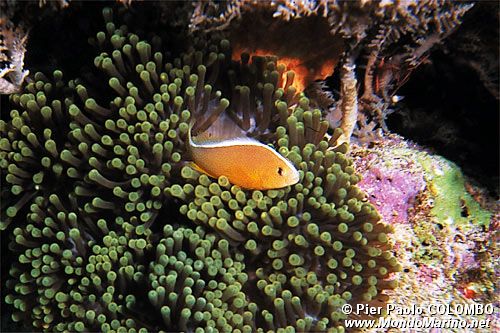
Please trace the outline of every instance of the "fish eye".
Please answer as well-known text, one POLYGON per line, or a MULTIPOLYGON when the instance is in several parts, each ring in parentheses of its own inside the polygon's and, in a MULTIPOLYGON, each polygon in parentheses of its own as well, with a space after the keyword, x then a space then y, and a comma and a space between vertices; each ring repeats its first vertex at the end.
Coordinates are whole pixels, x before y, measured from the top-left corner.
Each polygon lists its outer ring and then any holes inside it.
POLYGON ((277 171, 280 176, 283 176, 284 171, 283 168, 280 167, 279 166, 277 171))

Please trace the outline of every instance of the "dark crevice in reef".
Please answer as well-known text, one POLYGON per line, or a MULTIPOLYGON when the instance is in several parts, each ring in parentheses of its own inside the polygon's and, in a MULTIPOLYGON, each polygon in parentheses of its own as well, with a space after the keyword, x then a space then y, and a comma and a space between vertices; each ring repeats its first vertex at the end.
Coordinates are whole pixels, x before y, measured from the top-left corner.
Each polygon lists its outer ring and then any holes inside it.
POLYGON ((387 121, 389 129, 432 150, 459 165, 465 174, 487 188, 491 195, 498 197, 499 193, 499 112, 498 87, 498 30, 487 30, 481 27, 498 26, 498 4, 477 7, 455 34, 451 36, 445 47, 431 53, 428 62, 417 68, 407 83, 397 93, 405 97, 402 103, 402 109, 392 114, 387 121), (488 21, 495 21, 488 25, 488 21), (488 14, 489 9, 493 14, 488 14))
POLYGON ((101 29, 102 23, 101 17, 102 5, 91 2, 87 5, 83 6, 77 3, 61 11, 52 11, 43 16, 41 20, 35 24, 31 30, 29 36, 25 61, 25 67, 30 69, 30 74, 39 71, 46 73, 50 73, 56 69, 64 69, 64 74, 67 79, 80 76, 81 65, 87 62, 94 57, 95 52, 91 46, 87 43, 80 43, 76 41, 86 40, 88 36, 94 36, 98 29, 101 29))

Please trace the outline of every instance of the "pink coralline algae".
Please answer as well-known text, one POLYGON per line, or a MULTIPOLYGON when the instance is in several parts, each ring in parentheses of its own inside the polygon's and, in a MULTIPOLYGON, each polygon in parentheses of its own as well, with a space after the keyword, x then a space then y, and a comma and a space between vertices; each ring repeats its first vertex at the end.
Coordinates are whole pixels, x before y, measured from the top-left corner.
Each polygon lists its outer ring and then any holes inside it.
POLYGON ((417 274, 417 276, 421 282, 428 284, 433 283, 436 278, 440 275, 440 271, 427 265, 423 264, 421 264, 419 268, 416 270, 417 274))
POLYGON ((368 194, 368 200, 375 205, 385 221, 389 223, 406 223, 408 220, 408 210, 414 206, 418 193, 425 189, 425 183, 423 175, 421 172, 412 168, 413 164, 412 160, 405 160, 401 159, 397 161, 397 165, 389 165, 386 160, 377 154, 372 153, 358 161, 358 169, 361 173, 364 179, 357 185, 368 194))

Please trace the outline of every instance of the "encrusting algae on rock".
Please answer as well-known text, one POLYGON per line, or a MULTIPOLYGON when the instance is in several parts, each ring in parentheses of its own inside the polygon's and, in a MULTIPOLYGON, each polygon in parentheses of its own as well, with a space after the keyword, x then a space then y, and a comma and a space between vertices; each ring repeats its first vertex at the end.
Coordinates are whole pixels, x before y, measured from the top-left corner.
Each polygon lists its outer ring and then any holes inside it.
POLYGON ((47 331, 209 331, 257 332, 272 331, 344 331, 342 305, 359 303, 382 304, 388 300, 383 291, 397 286, 390 276, 401 268, 392 254, 388 238, 391 228, 381 222, 379 214, 356 184, 361 180, 346 154, 347 144, 336 145, 342 131, 330 129, 321 110, 310 107, 310 101, 291 86, 293 75, 281 75, 287 68, 276 64, 276 58, 241 56, 241 61, 231 61, 231 46, 226 40, 201 36, 192 48, 174 58, 167 53, 158 35, 145 40, 114 21, 111 9, 103 9, 106 26, 91 41, 99 51, 94 60, 96 80, 66 79, 58 69, 50 76, 38 72, 21 93, 10 96, 14 107, 7 121, 1 121, 0 164, 2 180, 6 190, 2 192, 2 230, 11 234, 10 252, 20 257, 11 267, 6 302, 14 308, 13 320, 32 324, 32 328, 47 331), (213 180, 189 166, 188 142, 189 124, 196 117, 195 133, 204 131, 222 114, 227 114, 251 138, 271 145, 299 171, 299 183, 273 190, 246 190, 231 183, 225 175, 213 180))
MULTIPOLYGON (((404 307, 410 304, 422 305, 431 304, 449 304, 456 309, 467 308, 489 308, 489 311, 438 313, 432 316, 433 320, 443 322, 488 322, 489 331, 494 331, 498 325, 496 310, 496 263, 498 259, 498 230, 497 226, 499 214, 498 203, 486 196, 481 200, 476 200, 479 195, 455 164, 429 152, 417 145, 407 141, 394 133, 385 137, 384 141, 370 148, 353 145, 353 158, 355 167, 364 176, 359 185, 368 195, 368 200, 378 208, 384 220, 391 224, 394 230, 390 237, 394 252, 403 270, 393 275, 398 281, 398 288, 387 292, 392 303, 404 307)), ((429 320, 428 313, 410 314, 405 319, 415 321, 429 320)), ((401 315, 393 312, 385 320, 401 320, 401 315)), ((469 332, 486 332, 484 328, 469 328, 469 332)), ((461 332, 465 330, 451 327, 450 331, 461 332)))

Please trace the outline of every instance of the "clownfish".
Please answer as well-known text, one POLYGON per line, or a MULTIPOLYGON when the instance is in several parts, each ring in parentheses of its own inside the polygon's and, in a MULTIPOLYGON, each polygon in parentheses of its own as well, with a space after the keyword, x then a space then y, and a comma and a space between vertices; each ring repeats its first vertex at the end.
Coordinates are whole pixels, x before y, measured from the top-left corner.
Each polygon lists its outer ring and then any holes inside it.
MULTIPOLYGON (((246 189, 262 190, 282 188, 287 186, 296 184, 299 180, 299 173, 291 162, 270 147, 241 134, 237 137, 225 138, 221 134, 214 135, 213 132, 196 137, 196 143, 191 134, 191 129, 194 123, 190 123, 188 134, 189 149, 195 168, 213 178, 217 178, 223 175, 233 184, 246 189)), ((227 133, 227 124, 225 125, 227 133)))

